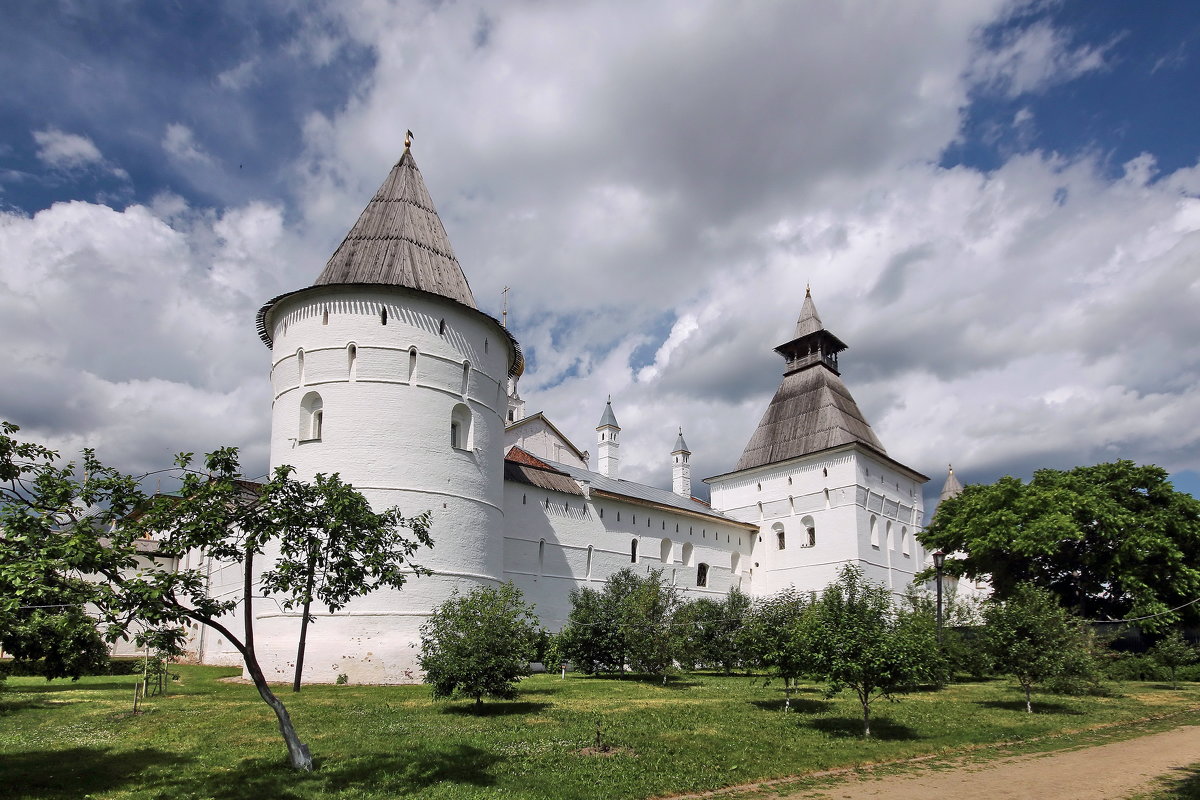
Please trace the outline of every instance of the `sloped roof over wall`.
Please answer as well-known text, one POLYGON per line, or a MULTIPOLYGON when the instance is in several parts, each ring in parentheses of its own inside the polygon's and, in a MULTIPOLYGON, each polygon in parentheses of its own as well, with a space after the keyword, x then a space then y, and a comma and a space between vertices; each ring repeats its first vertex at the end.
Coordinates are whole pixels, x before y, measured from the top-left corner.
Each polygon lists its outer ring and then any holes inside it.
POLYGON ((449 239, 410 150, 406 149, 313 285, 349 284, 380 284, 404 286, 447 297, 474 309, 476 305, 465 276, 455 256, 449 239))
POLYGON ((841 378, 829 369, 811 368, 791 373, 785 376, 733 471, 739 471, 798 457, 840 445, 858 442, 886 456, 886 451, 863 416, 841 378))
POLYGON ((581 496, 583 492, 579 485, 570 476, 514 445, 505 456, 504 469, 504 479, 554 491, 581 496))

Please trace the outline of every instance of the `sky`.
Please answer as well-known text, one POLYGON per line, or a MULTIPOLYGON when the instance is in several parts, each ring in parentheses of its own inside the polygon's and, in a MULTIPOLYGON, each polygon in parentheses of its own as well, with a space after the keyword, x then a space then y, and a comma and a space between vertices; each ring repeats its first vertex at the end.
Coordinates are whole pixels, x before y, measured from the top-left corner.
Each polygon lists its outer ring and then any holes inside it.
POLYGON ((0 416, 67 454, 93 446, 103 461, 137 473, 169 466, 174 453, 238 445, 248 476, 266 472, 270 421, 269 354, 255 333, 254 312, 269 297, 311 284, 401 152, 405 131, 480 308, 498 317, 503 287, 510 287, 508 321, 529 362, 519 387, 529 412, 543 411, 582 448, 595 451, 595 428, 609 394, 622 427, 622 477, 667 487, 677 427, 691 446, 694 479, 731 471, 781 378, 783 362, 772 348, 790 338, 808 285, 826 327, 850 346, 840 359, 841 375, 891 456, 930 476, 926 504, 938 493, 949 462, 966 483, 1125 458, 1163 466, 1181 489, 1200 493, 1200 12, 1193 2, 1122 3, 941 0, 740 3, 703 0, 616 2, 225 2, 0 0, 0 284, 0 416))

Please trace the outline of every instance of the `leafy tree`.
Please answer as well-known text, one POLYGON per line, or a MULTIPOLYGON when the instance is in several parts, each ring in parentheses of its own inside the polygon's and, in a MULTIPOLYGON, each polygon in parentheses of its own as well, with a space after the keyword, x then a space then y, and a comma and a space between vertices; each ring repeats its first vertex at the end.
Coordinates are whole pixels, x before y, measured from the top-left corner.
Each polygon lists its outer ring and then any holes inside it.
POLYGON ((79 605, 46 604, 38 601, 66 598, 26 594, 24 602, 27 606, 14 608, 0 619, 0 642, 13 662, 49 679, 69 677, 76 681, 81 675, 102 673, 108 668, 109 650, 97 630, 95 622, 79 605))
POLYGON ((755 664, 783 680, 785 691, 784 711, 790 710, 790 701, 796 682, 813 668, 814 663, 806 626, 809 622, 807 615, 812 604, 812 597, 789 588, 773 595, 756 601, 738 638, 740 647, 755 664))
POLYGON ((480 705, 484 696, 511 700, 517 695, 516 682, 530 673, 530 662, 536 657, 541 630, 531 606, 527 605, 520 590, 511 582, 495 587, 480 587, 463 596, 456 594, 440 606, 421 628, 422 650, 418 660, 435 697, 470 696, 480 705))
POLYGON ((621 625, 621 609, 613 600, 613 592, 585 588, 572 590, 570 594, 571 607, 566 624, 557 637, 557 653, 587 675, 608 672, 624 672, 626 661, 625 633, 621 625))
POLYGON ((1088 619, 1120 619, 1151 617, 1140 624, 1149 631, 1157 630, 1183 619, 1198 620, 1197 606, 1187 604, 1200 596, 1200 500, 1174 490, 1162 468, 1124 460, 1066 471, 1039 469, 1028 484, 1007 476, 991 485, 968 485, 961 494, 944 502, 920 538, 925 547, 963 555, 945 561, 948 574, 990 578, 996 596, 1008 598, 1022 582, 1049 589, 1065 607, 1088 619))
POLYGON ((406 520, 396 508, 375 514, 364 496, 335 475, 317 474, 311 483, 294 480, 292 467, 282 466, 261 496, 259 511, 272 521, 279 548, 278 560, 261 577, 262 590, 279 598, 285 609, 301 606, 302 616, 292 691, 300 691, 308 626, 314 620, 309 611, 316 600, 332 614, 345 606, 352 599, 385 587, 400 589, 411 574, 421 574, 426 571, 410 561, 419 546, 431 546, 428 512, 406 520), (394 532, 401 527, 410 528, 411 537, 397 537, 394 532))
POLYGON ((722 670, 728 675, 745 661, 741 645, 741 633, 752 606, 747 596, 735 588, 719 601, 706 598, 701 598, 682 604, 675 615, 679 660, 692 668, 699 666, 722 670))
POLYGON ((1034 687, 1054 680, 1089 671, 1090 657, 1087 635, 1080 622, 1059 605, 1055 596, 1047 590, 1027 584, 1019 584, 1010 593, 1008 599, 990 601, 984 608, 985 642, 994 665, 999 672, 1013 675, 1024 692, 1027 712, 1032 713, 1031 692, 1034 687))
POLYGON ((681 601, 679 589, 663 579, 663 570, 651 570, 640 577, 626 567, 627 579, 620 582, 625 590, 622 595, 620 585, 614 589, 621 612, 621 625, 630 666, 636 672, 663 677, 664 681, 675 664, 677 647, 674 625, 675 615, 681 601))
POLYGON ((675 661, 676 640, 672 628, 675 613, 680 601, 679 590, 663 580, 662 570, 652 570, 641 576, 626 567, 610 576, 602 590, 576 589, 570 595, 572 609, 560 637, 560 652, 585 673, 624 672, 627 663, 636 671, 664 676, 675 661))
POLYGON ((1167 671, 1172 688, 1181 688, 1177 679, 1177 672, 1179 668, 1192 664, 1199 657, 1195 648, 1187 642, 1179 631, 1175 630, 1170 632, 1150 649, 1149 654, 1158 666, 1167 671))
POLYGON ((848 564, 839 573, 838 580, 826 588, 807 615, 801 633, 812 654, 814 673, 827 683, 829 692, 836 693, 847 687, 855 692, 862 706, 864 738, 870 737, 870 711, 872 703, 879 698, 893 699, 894 695, 907 692, 933 677, 933 660, 937 648, 934 622, 923 615, 895 607, 888 588, 864 580, 862 569, 848 564))
MULTIPOLYGON (((191 454, 180 455, 176 463, 183 472, 180 496, 148 498, 136 478, 105 466, 87 449, 79 463, 61 463, 56 453, 42 445, 15 441, 16 426, 4 422, 0 426, 0 584, 0 618, 50 591, 95 608, 106 626, 106 636, 113 641, 140 626, 139 645, 153 631, 161 647, 182 642, 184 622, 194 621, 218 631, 240 654, 261 698, 274 710, 294 768, 309 770, 313 765, 307 746, 299 740, 285 706, 271 691, 256 657, 253 604, 256 559, 279 535, 279 508, 294 492, 289 470, 281 469, 262 487, 240 478, 236 448, 223 448, 206 456, 203 473, 190 470, 191 454), (242 597, 212 597, 204 568, 165 569, 140 557, 152 539, 156 557, 182 561, 185 554, 196 553, 218 564, 235 565, 244 576, 242 597), (241 626, 230 618, 241 606, 241 626)), ((388 557, 370 565, 371 570, 399 570, 408 553, 397 530, 388 557)), ((393 511, 381 515, 397 529, 409 524, 393 511)), ((361 505, 335 511, 334 519, 362 512, 361 505)))
MULTIPOLYGON (((981 611, 973 602, 958 597, 954 590, 949 590, 943 596, 943 626, 940 646, 929 663, 939 683, 951 682, 960 672, 977 678, 989 674, 991 668, 990 661, 980 639, 981 611)), ((936 599, 930 592, 911 584, 906 588, 903 600, 904 606, 919 619, 934 625, 936 638, 936 599)))

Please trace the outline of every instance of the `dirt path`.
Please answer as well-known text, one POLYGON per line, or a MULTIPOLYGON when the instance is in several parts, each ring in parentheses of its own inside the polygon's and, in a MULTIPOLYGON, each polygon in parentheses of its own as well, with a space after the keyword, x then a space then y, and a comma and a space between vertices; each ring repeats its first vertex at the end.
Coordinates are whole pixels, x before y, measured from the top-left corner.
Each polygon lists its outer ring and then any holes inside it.
POLYGON ((928 800, 932 797, 986 798, 990 800, 1018 800, 1050 798, 1054 800, 1120 800, 1151 788, 1156 777, 1170 773, 1172 769, 1200 761, 1200 726, 1188 726, 1138 738, 1074 750, 1011 757, 976 764, 965 763, 948 768, 943 764, 903 774, 857 775, 830 786, 805 790, 782 796, 791 800, 865 800, 885 797, 889 800, 928 800))

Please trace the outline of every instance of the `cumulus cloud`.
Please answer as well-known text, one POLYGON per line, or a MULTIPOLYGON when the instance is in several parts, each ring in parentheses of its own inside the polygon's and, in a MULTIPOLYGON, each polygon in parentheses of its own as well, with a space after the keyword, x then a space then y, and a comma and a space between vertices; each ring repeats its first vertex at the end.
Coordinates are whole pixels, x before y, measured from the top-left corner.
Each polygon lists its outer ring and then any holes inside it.
POLYGON ((38 160, 50 168, 69 172, 90 169, 98 169, 124 180, 128 180, 128 174, 125 170, 110 164, 90 138, 77 134, 67 133, 55 128, 49 128, 32 132, 33 138, 38 148, 36 153, 38 160))
POLYGON ((33 132, 33 137, 38 146, 37 156, 44 164, 56 168, 72 168, 102 162, 103 157, 100 151, 89 138, 76 134, 71 134, 52 128, 33 132))
POLYGON ((1090 45, 1072 46, 1067 32, 1044 21, 1021 28, 1010 29, 972 65, 971 79, 985 88, 1012 97, 1044 90, 1052 86, 1068 82, 1088 73, 1108 68, 1107 56, 1115 42, 1111 41, 1100 46, 1090 45))
POLYGON ((215 214, 176 215, 171 224, 140 205, 120 211, 88 202, 61 203, 34 215, 0 214, 0 337, 5 341, 7 357, 0 365, 0 414, 70 452, 87 443, 130 470, 161 468, 177 450, 204 451, 225 443, 244 446, 251 469, 264 469, 269 391, 262 377, 268 356, 253 331, 253 310, 276 288, 273 278, 288 255, 279 208, 256 204, 215 214))
POLYGON ((208 165, 213 163, 213 158, 196 141, 193 131, 187 126, 180 123, 170 123, 166 128, 162 142, 163 149, 173 158, 190 165, 208 165))

